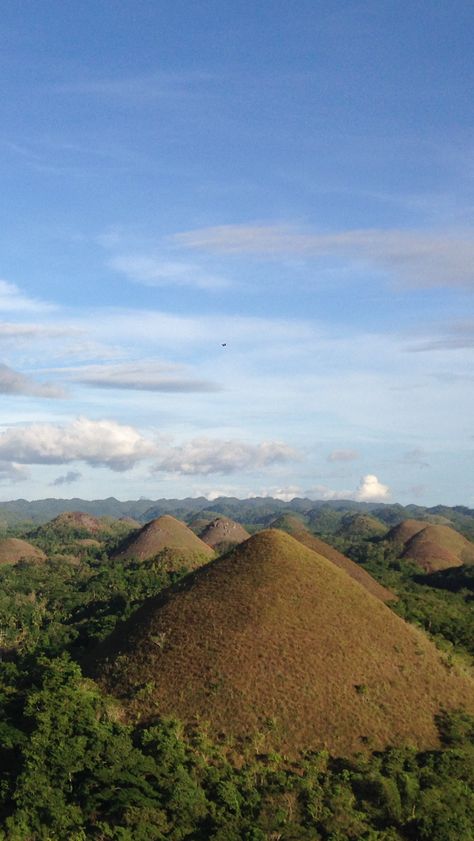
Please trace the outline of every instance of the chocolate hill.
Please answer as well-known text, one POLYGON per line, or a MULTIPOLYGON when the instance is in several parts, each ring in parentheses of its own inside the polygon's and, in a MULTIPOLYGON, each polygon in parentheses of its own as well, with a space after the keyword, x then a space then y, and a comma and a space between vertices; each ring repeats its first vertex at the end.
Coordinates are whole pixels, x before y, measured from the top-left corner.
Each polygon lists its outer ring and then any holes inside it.
POLYGON ((146 722, 161 714, 176 716, 185 722, 207 722, 211 733, 234 737, 238 743, 260 738, 260 750, 280 750, 293 757, 301 750, 326 748, 337 755, 406 743, 425 748, 439 744, 433 716, 443 709, 465 708, 474 712, 474 683, 444 663, 436 648, 421 632, 406 623, 341 570, 288 535, 273 529, 257 533, 230 553, 200 568, 156 597, 147 600, 134 615, 91 653, 84 667, 109 692, 122 700, 125 714, 146 722))
POLYGON ((193 569, 207 560, 214 557, 215 553, 208 545, 201 540, 183 523, 171 516, 165 515, 148 523, 138 531, 134 531, 120 543, 112 557, 116 559, 134 558, 138 560, 145 560, 154 557, 164 550, 168 552, 168 560, 172 565, 174 555, 181 560, 186 559, 186 565, 193 569))
POLYGON ((349 514, 344 516, 340 525, 335 534, 345 537, 350 540, 363 539, 373 537, 378 537, 387 533, 387 526, 376 518, 368 514, 359 514, 349 514))
POLYGON ((474 564, 474 544, 449 526, 428 524, 422 521, 408 520, 391 530, 387 536, 388 540, 402 547, 401 556, 411 560, 427 572, 434 572, 457 566, 474 564))
POLYGON ((199 535, 202 541, 219 553, 225 551, 249 538, 251 536, 242 525, 226 517, 218 516, 208 524, 199 535))
POLYGON ((0 540, 0 564, 15 564, 22 560, 41 562, 46 560, 46 556, 41 550, 29 543, 23 540, 15 538, 7 538, 0 540))
POLYGON ((360 566, 321 539, 312 534, 304 525, 301 519, 292 515, 285 514, 278 518, 271 524, 272 528, 280 528, 292 535, 298 541, 341 568, 373 595, 385 602, 396 600, 397 596, 378 582, 360 566))
POLYGON ((105 531, 106 529, 100 519, 92 515, 79 511, 65 512, 59 515, 48 523, 47 526, 59 532, 68 529, 86 531, 91 534, 98 534, 105 531))

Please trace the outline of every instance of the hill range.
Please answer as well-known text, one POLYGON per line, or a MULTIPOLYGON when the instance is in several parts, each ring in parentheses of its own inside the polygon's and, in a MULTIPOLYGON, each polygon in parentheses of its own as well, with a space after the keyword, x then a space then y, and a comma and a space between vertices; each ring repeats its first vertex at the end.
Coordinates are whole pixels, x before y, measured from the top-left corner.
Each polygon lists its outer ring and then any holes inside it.
POLYGON ((277 749, 291 756, 300 750, 325 748, 338 755, 408 743, 424 748, 439 744, 434 716, 442 710, 462 707, 474 712, 474 682, 447 664, 432 643, 421 632, 407 624, 336 565, 275 528, 260 532, 226 555, 201 567, 164 592, 146 601, 129 620, 120 626, 86 658, 85 669, 109 692, 119 698, 127 715, 148 722, 158 715, 177 716, 186 723, 208 722, 212 734, 224 733, 240 742, 259 739, 267 750, 277 749))
POLYGON ((84 500, 79 498, 65 499, 54 498, 32 501, 18 499, 0 503, 0 525, 28 522, 40 524, 47 522, 63 512, 82 511, 97 517, 106 516, 116 518, 129 517, 139 521, 143 524, 167 513, 188 523, 201 512, 204 518, 211 514, 207 521, 219 515, 228 517, 244 525, 267 525, 283 512, 303 515, 314 531, 327 535, 336 533, 341 526, 344 518, 351 514, 368 514, 390 528, 408 518, 450 525, 468 536, 474 537, 474 510, 465 506, 435 506, 430 508, 416 505, 403 506, 398 504, 366 503, 344 500, 320 501, 302 498, 285 501, 268 497, 241 499, 230 497, 221 497, 211 502, 204 497, 179 499, 144 499, 123 501, 111 497, 106 499, 84 500))

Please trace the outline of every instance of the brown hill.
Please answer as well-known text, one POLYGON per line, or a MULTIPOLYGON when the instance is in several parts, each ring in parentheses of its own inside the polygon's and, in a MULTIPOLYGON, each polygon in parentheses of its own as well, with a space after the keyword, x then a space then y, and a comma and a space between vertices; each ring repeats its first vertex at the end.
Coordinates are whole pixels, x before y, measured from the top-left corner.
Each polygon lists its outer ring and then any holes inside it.
POLYGON ((450 527, 442 525, 430 525, 416 533, 405 545, 403 556, 412 560, 428 572, 434 572, 451 567, 474 564, 474 544, 450 527))
POLYGON ((240 741, 259 740, 259 749, 277 749, 292 757, 301 750, 326 748, 337 755, 406 742, 423 748, 439 744, 433 716, 441 710, 465 707, 474 713, 474 682, 446 665, 435 647, 420 631, 408 625, 339 568, 276 529, 259 532, 231 552, 187 576, 177 584, 147 602, 90 655, 84 667, 109 692, 122 699, 126 714, 146 722, 159 715, 174 715, 186 722, 207 722, 212 733, 223 733, 240 741))
POLYGON ((214 557, 214 552, 207 544, 202 541, 183 523, 171 516, 164 515, 148 523, 138 531, 134 531, 120 543, 112 557, 116 559, 134 558, 138 560, 145 560, 155 556, 166 549, 172 567, 174 556, 185 559, 188 567, 193 568, 201 565, 206 560, 214 557))
POLYGON ((286 531, 305 546, 332 562, 347 573, 373 595, 385 602, 397 600, 397 596, 392 592, 380 584, 360 566, 321 539, 312 534, 304 525, 299 518, 286 514, 276 519, 272 524, 272 528, 280 528, 286 531))
POLYGON ((41 550, 29 543, 23 540, 15 538, 7 538, 0 540, 0 564, 15 564, 22 560, 41 562, 46 560, 46 556, 41 550))
POLYGON ((392 529, 387 536, 393 543, 398 544, 402 547, 401 556, 411 560, 428 572, 434 572, 452 567, 474 564, 474 544, 449 526, 429 523, 413 520, 407 520, 392 529))
POLYGON ((59 531, 63 529, 77 529, 84 530, 92 534, 97 534, 106 531, 107 529, 100 519, 84 512, 76 511, 72 512, 66 512, 62 513, 56 517, 47 524, 49 527, 59 531))
POLYGON ((390 529, 386 536, 386 540, 396 544, 399 544, 403 546, 416 534, 427 526, 426 522, 413 519, 407 519, 390 529))
POLYGON ((200 534, 201 540, 216 551, 221 552, 227 550, 249 538, 250 534, 238 523, 226 517, 219 516, 206 526, 200 534))

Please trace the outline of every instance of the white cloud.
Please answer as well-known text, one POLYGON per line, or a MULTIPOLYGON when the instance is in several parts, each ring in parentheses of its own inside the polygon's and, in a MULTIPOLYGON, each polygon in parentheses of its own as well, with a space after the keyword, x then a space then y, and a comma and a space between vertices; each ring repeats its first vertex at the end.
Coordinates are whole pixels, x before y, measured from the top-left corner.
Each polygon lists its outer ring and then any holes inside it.
POLYGON ((355 500, 368 502, 385 501, 390 497, 390 491, 388 486, 381 483, 375 475, 371 474, 368 474, 362 478, 358 487, 353 497, 355 500))
POLYGON ((302 497, 303 493, 301 487, 294 485, 270 489, 266 489, 257 494, 253 495, 254 496, 267 497, 276 499, 287 502, 297 497, 302 497))
POLYGON ((275 464, 296 460, 298 456, 297 452, 286 444, 279 442, 264 442, 257 444, 252 444, 241 441, 233 440, 224 441, 205 438, 198 438, 178 446, 164 449, 154 468, 155 472, 166 472, 190 475, 220 473, 227 474, 242 470, 258 469, 275 464))
POLYGON ((63 389, 52 384, 46 383, 39 383, 19 372, 15 371, 7 366, 0 363, 0 394, 19 395, 24 395, 45 398, 64 398, 66 395, 63 389))
POLYGON ((354 450, 348 449, 336 449, 331 452, 327 457, 327 462, 349 462, 358 459, 358 452, 354 450))
POLYGON ((157 392, 182 393, 203 393, 220 391, 221 387, 216 383, 187 376, 181 366, 148 361, 141 361, 112 366, 98 365, 75 369, 71 372, 74 380, 83 384, 99 388, 114 389, 139 390, 157 392))
POLYGON ((119 255, 110 259, 107 263, 109 267, 125 275, 133 281, 149 286, 163 286, 167 285, 182 286, 190 286, 203 289, 221 288, 229 285, 228 281, 224 278, 206 271, 194 264, 184 262, 165 260, 149 255, 133 254, 129 255, 119 255))
POLYGON ((29 297, 21 292, 17 286, 4 280, 0 280, 0 312, 20 311, 23 312, 26 310, 41 311, 47 311, 55 308, 52 305, 29 297))
POLYGON ((23 464, 64 464, 76 461, 83 461, 93 466, 106 466, 115 471, 123 471, 131 468, 136 462, 148 457, 156 451, 154 445, 139 434, 133 427, 119 424, 114 421, 105 420, 95 421, 82 417, 69 424, 63 425, 47 424, 34 424, 24 427, 10 427, 0 435, 0 459, 10 460, 23 464))
POLYGON ((471 232, 436 231, 432 232, 391 229, 372 229, 348 230, 331 233, 302 233, 290 228, 267 225, 230 225, 185 232, 175 235, 175 241, 188 248, 220 253, 237 254, 252 254, 269 258, 280 255, 296 255, 309 258, 317 258, 331 256, 372 265, 402 277, 417 286, 458 285, 471 287, 474 283, 474 239, 471 232))

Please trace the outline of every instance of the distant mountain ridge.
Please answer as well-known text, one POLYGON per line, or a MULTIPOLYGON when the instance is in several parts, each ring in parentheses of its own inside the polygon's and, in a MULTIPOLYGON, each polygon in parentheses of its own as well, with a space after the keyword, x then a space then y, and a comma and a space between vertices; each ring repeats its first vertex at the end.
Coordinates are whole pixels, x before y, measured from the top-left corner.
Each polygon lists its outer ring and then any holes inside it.
POLYGON ((287 512, 300 515, 307 520, 313 529, 323 534, 335 533, 341 525, 343 517, 349 513, 369 514, 390 527, 408 519, 447 523, 474 539, 474 510, 465 506, 443 506, 425 507, 412 504, 405 506, 395 503, 372 503, 343 500, 320 501, 303 498, 284 501, 270 497, 258 497, 247 499, 220 497, 211 501, 202 496, 197 498, 169 499, 145 499, 121 501, 113 497, 95 500, 50 498, 32 501, 21 498, 0 503, 0 526, 4 527, 27 521, 38 524, 44 523, 65 512, 79 511, 99 517, 108 516, 116 518, 131 517, 143 524, 164 515, 170 515, 187 522, 200 513, 212 512, 214 518, 218 513, 243 524, 265 526, 278 516, 287 512))

